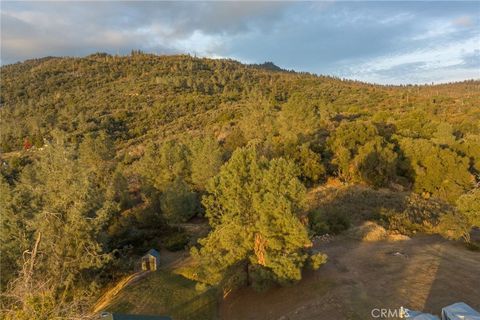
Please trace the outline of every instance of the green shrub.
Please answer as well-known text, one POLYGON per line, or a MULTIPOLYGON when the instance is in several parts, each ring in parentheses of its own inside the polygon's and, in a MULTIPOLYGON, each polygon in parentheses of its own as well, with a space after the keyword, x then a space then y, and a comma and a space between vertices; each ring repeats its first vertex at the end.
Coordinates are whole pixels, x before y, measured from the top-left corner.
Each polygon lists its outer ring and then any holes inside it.
POLYGON ((318 253, 316 253, 311 255, 309 260, 310 266, 313 270, 315 270, 319 269, 319 267, 327 262, 327 258, 328 258, 326 254, 318 253))
POLYGON ((189 237, 185 232, 181 231, 179 232, 173 233, 167 237, 163 239, 163 244, 167 250, 172 251, 177 251, 182 250, 185 248, 189 241, 189 237))
POLYGON ((315 211, 311 213, 310 213, 309 217, 310 229, 315 235, 320 235, 329 233, 330 229, 329 226, 323 216, 316 211, 315 211))
POLYGON ((393 144, 386 143, 383 139, 376 139, 359 148, 358 155, 354 158, 355 174, 357 179, 370 185, 377 187, 384 187, 394 180, 396 176, 397 161, 398 155, 395 153, 393 144))
POLYGON ((406 198, 405 210, 401 211, 397 211, 390 209, 381 210, 381 219, 386 223, 386 227, 390 230, 394 230, 406 235, 412 235, 418 232, 429 233, 437 233, 441 218, 446 215, 452 214, 454 208, 445 203, 432 199, 424 199, 416 194, 412 194, 406 198))
POLYGON ((470 159, 459 155, 450 149, 439 146, 428 140, 421 139, 399 138, 399 144, 404 155, 402 167, 406 168, 407 174, 413 183, 413 190, 418 193, 426 193, 434 196, 453 204, 461 195, 471 189, 474 181, 474 177, 470 172, 470 159))
POLYGON ((471 226, 468 220, 465 216, 458 212, 453 212, 444 215, 441 217, 437 228, 437 232, 445 238, 452 240, 457 240, 463 238, 465 242, 470 243, 470 232, 471 226))
POLYGON ((249 280, 251 285, 254 290, 259 292, 263 292, 267 290, 275 284, 275 278, 271 271, 259 265, 251 265, 249 268, 249 280))
POLYGON ((470 192, 463 195, 457 200, 457 211, 451 213, 446 215, 442 216, 439 226, 439 233, 446 238, 456 240, 462 238, 469 244, 471 243, 470 234, 472 227, 480 227, 480 189, 475 189, 470 192))
POLYGON ((197 282, 195 285, 195 290, 200 293, 202 293, 208 290, 208 285, 204 283, 200 282, 197 282))
POLYGON ((338 172, 341 177, 347 180, 352 179, 352 160, 358 153, 359 148, 371 141, 379 138, 378 131, 376 127, 372 123, 364 121, 356 121, 352 122, 344 122, 332 133, 327 142, 329 149, 333 155, 333 159, 332 163, 337 166, 338 172))
POLYGON ((351 223, 349 217, 344 214, 330 214, 327 218, 327 225, 328 223, 330 229, 330 233, 337 234, 338 234, 346 230, 350 227, 351 223))
POLYGON ((338 234, 346 230, 350 227, 351 223, 350 219, 344 212, 337 210, 332 210, 327 212, 324 208, 313 210, 309 215, 310 228, 313 233, 317 235, 325 234, 327 233, 338 234))

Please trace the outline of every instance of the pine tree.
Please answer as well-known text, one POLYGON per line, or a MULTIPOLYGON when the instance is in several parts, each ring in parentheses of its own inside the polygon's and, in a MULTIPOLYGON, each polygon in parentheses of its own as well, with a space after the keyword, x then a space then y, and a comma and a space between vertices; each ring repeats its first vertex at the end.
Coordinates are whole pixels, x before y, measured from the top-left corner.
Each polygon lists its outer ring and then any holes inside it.
POLYGON ((217 174, 223 162, 223 152, 221 148, 214 138, 208 137, 201 139, 195 139, 190 146, 190 157, 191 179, 196 188, 201 191, 205 190, 206 185, 208 180, 217 174))
POLYGON ((106 201, 105 191, 92 177, 86 167, 79 159, 74 149, 66 145, 54 144, 48 147, 31 166, 24 169, 15 191, 19 196, 12 202, 20 215, 29 215, 23 232, 28 235, 27 248, 35 248, 30 257, 30 267, 21 269, 18 277, 12 285, 10 294, 17 299, 13 318, 24 319, 38 318, 39 319, 71 316, 70 312, 76 313, 85 311, 83 304, 93 292, 98 273, 109 259, 109 254, 105 252, 101 237, 101 230, 105 228, 105 211, 110 202, 106 201))
POLYGON ((190 190, 189 186, 179 177, 167 186, 160 198, 160 203, 163 216, 168 222, 173 223, 185 222, 194 216, 198 209, 199 205, 196 193, 190 190))
POLYGON ((14 189, 8 183, 3 176, 0 176, 0 206, 1 210, 0 219, 0 251, 1 253, 0 266, 2 273, 0 285, 3 291, 6 287, 6 284, 16 276, 20 265, 22 252, 28 248, 28 241, 30 234, 26 228, 26 224, 29 217, 24 215, 24 211, 20 210, 23 201, 28 202, 28 198, 23 198, 20 192, 14 193, 14 189))
POLYGON ((353 158, 358 154, 358 150, 360 147, 365 145, 369 142, 379 137, 378 131, 374 125, 368 122, 360 121, 353 122, 343 122, 328 140, 328 143, 330 151, 333 155, 332 163, 338 167, 338 172, 341 177, 347 180, 354 178, 354 171, 352 170, 353 158))
POLYGON ((203 201, 212 230, 208 236, 200 241, 202 246, 199 250, 193 249, 192 253, 200 266, 200 277, 205 283, 220 284, 231 270, 243 265, 247 273, 247 279, 257 281, 267 278, 282 283, 301 279, 301 270, 308 256, 305 249, 311 245, 306 228, 300 221, 299 216, 303 212, 305 201, 305 188, 297 178, 298 170, 293 163, 281 158, 268 160, 259 156, 254 145, 235 150, 230 160, 221 168, 220 173, 211 180, 207 189, 208 194, 203 201), (249 272, 254 272, 259 278, 249 277, 249 272))
POLYGON ((179 176, 185 179, 190 176, 188 161, 188 151, 186 146, 177 141, 171 141, 167 141, 158 146, 153 144, 148 146, 143 157, 138 165, 138 172, 153 184, 157 190, 162 191, 179 176))

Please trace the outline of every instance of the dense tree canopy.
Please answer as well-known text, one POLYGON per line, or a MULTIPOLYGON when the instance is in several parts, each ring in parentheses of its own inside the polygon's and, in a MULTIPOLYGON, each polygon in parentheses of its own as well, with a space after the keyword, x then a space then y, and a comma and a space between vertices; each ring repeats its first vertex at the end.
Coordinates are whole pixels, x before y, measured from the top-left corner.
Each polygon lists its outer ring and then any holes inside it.
MULTIPOLYGON (((16 249, 28 249, 38 254, 30 256, 32 266, 27 273, 20 273, 25 283, 17 282, 13 288, 13 292, 18 299, 17 304, 18 312, 11 316, 17 319, 30 319, 33 313, 37 319, 65 316, 65 303, 79 302, 90 294, 87 286, 82 286, 96 279, 95 270, 99 270, 108 262, 109 256, 105 251, 101 236, 101 232, 115 210, 115 206, 111 206, 112 199, 108 199, 106 192, 89 174, 95 170, 86 162, 81 162, 73 149, 61 144, 49 146, 38 160, 24 169, 15 191, 18 195, 12 202, 11 209, 16 213, 15 217, 8 215, 5 222, 12 237, 6 240, 5 246, 20 246, 16 249), (50 298, 62 297, 58 305, 53 308, 45 304, 51 303, 50 298), (18 226, 26 223, 23 233, 18 233, 18 226), (29 219, 25 219, 26 214, 30 215, 29 219), (38 299, 32 299, 36 294, 38 299)), ((22 263, 17 255, 17 262, 21 268, 22 263)))
POLYGON ((449 148, 444 148, 424 139, 401 138, 400 144, 405 156, 404 162, 411 168, 411 176, 414 183, 413 189, 418 192, 426 192, 447 200, 453 202, 462 194, 474 187, 474 177, 469 170, 470 165, 469 159, 457 154, 449 148))
POLYGON ((194 139, 190 144, 190 152, 191 180, 198 190, 205 190, 208 180, 217 174, 223 162, 223 151, 217 141, 211 137, 194 139))
POLYGON ((185 55, 159 56, 136 52, 126 57, 96 54, 81 58, 43 58, 1 67, 0 112, 1 270, 2 309, 8 319, 46 319, 84 316, 91 301, 112 278, 122 274, 122 266, 127 266, 148 248, 157 247, 182 249, 191 245, 198 279, 206 284, 221 284, 245 277, 247 283, 260 287, 271 282, 286 283, 300 279, 303 266, 316 268, 325 262, 326 256, 311 249, 311 235, 323 231, 338 233, 350 226, 349 214, 368 205, 363 194, 354 207, 342 212, 344 201, 305 213, 306 188, 322 189, 325 182, 356 184, 415 193, 406 198, 421 204, 387 216, 392 228, 422 230, 427 224, 433 230, 438 221, 453 238, 466 237, 472 226, 478 226, 478 193, 475 185, 480 178, 480 122, 478 81, 426 86, 382 86, 282 70, 271 65, 246 65, 227 59, 200 59, 185 55), (210 231, 197 242, 184 228, 193 217, 201 224, 203 214, 208 220, 210 231), (455 215, 439 208, 454 208, 455 215), (433 209, 428 212, 422 208, 428 203, 433 209))
POLYGON ((164 217, 169 221, 175 223, 187 221, 194 216, 197 211, 199 206, 197 196, 181 178, 177 178, 166 187, 160 198, 161 208, 164 217))

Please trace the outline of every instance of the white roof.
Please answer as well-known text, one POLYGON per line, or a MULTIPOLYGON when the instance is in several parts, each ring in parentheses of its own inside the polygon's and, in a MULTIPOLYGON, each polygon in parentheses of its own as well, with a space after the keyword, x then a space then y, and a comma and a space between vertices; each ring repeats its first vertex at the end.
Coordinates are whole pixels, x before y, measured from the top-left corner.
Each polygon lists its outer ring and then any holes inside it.
POLYGON ((463 302, 459 302, 448 306, 442 309, 442 320, 480 320, 480 313, 475 310, 463 302))

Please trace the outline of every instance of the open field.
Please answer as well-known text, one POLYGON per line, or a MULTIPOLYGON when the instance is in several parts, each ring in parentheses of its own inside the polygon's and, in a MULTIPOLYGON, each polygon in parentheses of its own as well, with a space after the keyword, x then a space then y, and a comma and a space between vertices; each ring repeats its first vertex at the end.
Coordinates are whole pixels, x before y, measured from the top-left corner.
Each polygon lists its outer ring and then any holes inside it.
POLYGON ((419 236, 407 241, 387 242, 361 242, 340 237, 329 243, 315 245, 329 255, 329 262, 315 272, 305 272, 303 280, 291 287, 276 288, 263 293, 258 293, 246 288, 232 294, 220 304, 220 319, 356 319, 361 320, 370 319, 371 308, 398 308, 402 306, 412 309, 438 314, 442 307, 458 301, 463 301, 480 310, 480 253, 468 251, 462 246, 448 242, 436 236, 419 236))

